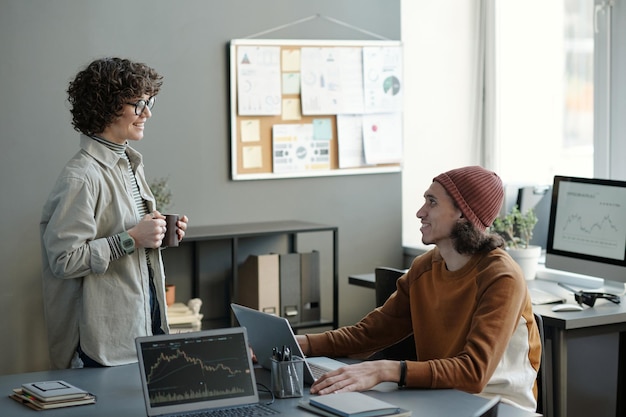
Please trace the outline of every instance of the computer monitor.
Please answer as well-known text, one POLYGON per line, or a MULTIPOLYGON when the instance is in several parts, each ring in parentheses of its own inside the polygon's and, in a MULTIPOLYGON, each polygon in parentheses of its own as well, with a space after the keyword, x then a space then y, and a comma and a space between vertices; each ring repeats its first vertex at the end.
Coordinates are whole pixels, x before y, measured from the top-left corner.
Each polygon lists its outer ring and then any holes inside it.
POLYGON ((546 267, 603 279, 605 292, 624 294, 626 279, 626 182, 615 180, 554 176, 546 253, 546 267))

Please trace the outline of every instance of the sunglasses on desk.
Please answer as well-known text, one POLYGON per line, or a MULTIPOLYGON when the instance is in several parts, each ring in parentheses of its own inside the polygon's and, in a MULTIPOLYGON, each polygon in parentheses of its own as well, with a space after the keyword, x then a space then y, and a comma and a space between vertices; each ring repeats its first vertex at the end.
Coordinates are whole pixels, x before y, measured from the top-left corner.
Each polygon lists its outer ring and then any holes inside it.
POLYGON ((583 304, 593 308, 597 299, 599 298, 606 299, 616 304, 621 304, 620 296, 614 294, 597 292, 589 292, 575 289, 564 284, 559 281, 558 285, 564 288, 573 293, 576 302, 581 305, 583 304))

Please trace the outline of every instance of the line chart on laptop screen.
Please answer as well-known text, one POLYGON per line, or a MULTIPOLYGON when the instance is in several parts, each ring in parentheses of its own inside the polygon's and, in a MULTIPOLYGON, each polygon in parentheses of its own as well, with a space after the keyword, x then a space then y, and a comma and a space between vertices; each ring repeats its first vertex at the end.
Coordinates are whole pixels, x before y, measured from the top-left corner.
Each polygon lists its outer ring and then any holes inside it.
POLYGON ((146 381, 148 386, 151 405, 169 405, 185 402, 203 401, 250 395, 254 392, 251 380, 250 372, 244 340, 237 335, 224 336, 162 342, 152 342, 142 346, 145 365, 146 381))

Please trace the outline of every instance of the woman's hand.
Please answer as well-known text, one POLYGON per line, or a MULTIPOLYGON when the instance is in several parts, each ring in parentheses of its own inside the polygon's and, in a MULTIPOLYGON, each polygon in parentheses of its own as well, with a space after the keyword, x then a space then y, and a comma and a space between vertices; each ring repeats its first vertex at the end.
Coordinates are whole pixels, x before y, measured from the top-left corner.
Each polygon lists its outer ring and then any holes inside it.
POLYGON ((178 238, 179 242, 183 240, 185 233, 187 229, 187 225, 189 221, 188 217, 185 215, 181 215, 183 216, 180 216, 178 221, 177 224, 177 230, 178 238))
POLYGON ((165 235, 166 227, 165 216, 156 210, 153 212, 145 215, 136 226, 128 230, 129 235, 134 239, 136 248, 159 248, 165 235))

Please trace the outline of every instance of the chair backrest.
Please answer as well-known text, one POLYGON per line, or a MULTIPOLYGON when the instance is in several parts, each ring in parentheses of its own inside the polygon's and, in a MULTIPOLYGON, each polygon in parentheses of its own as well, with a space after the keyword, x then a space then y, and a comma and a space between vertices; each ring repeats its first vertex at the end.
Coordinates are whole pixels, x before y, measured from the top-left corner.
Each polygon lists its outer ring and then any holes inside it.
POLYGON ((548 407, 546 405, 546 401, 548 398, 547 389, 546 374, 544 370, 546 355, 545 346, 546 348, 542 315, 534 312, 534 317, 538 327, 541 343, 541 362, 537 377, 538 391, 537 412, 541 414, 545 417, 549 417, 548 407))
MULTIPOLYGON (((377 307, 382 306, 392 293, 396 291, 396 280, 405 273, 405 270, 389 267, 377 267, 375 270, 375 281, 376 303, 377 307)), ((415 351, 415 342, 412 334, 406 338, 393 345, 386 348, 372 356, 371 359, 409 360, 417 360, 417 355, 415 351)))
POLYGON ((382 306, 389 297, 396 289, 396 280, 406 272, 400 269, 389 267, 377 267, 375 270, 375 281, 376 303, 377 307, 382 306))
POLYGON ((496 396, 487 403, 473 414, 472 413, 472 417, 498 417, 498 409, 501 398, 500 396, 496 396))

